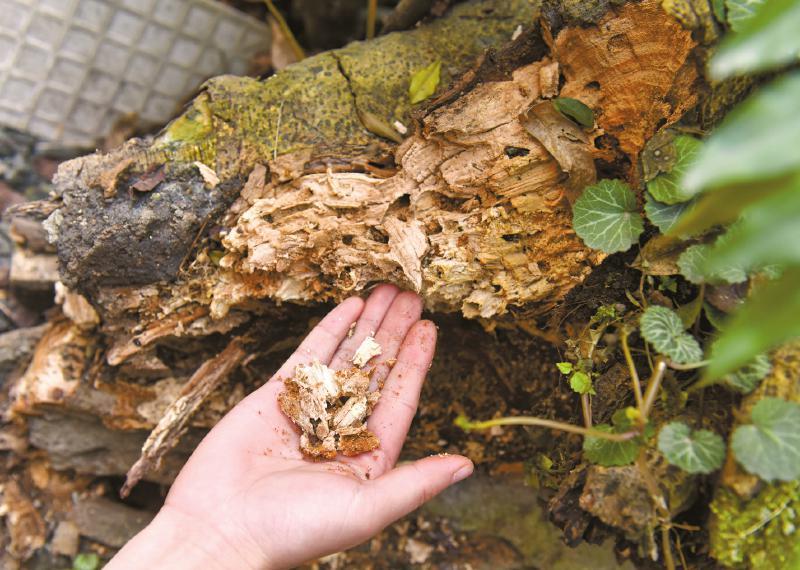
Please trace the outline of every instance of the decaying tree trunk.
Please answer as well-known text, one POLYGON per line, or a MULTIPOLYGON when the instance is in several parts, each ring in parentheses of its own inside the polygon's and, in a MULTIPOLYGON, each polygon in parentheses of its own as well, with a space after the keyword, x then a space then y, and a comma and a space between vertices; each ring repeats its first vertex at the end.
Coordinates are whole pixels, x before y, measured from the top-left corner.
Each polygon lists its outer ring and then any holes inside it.
POLYGON ((463 3, 429 25, 314 56, 264 81, 229 76, 211 80, 183 114, 152 141, 131 140, 116 151, 88 156, 62 164, 56 178, 57 200, 18 215, 43 222, 60 258, 61 316, 53 316, 28 368, 15 384, 13 413, 30 419, 31 443, 48 451, 54 466, 94 474, 122 474, 137 460, 130 453, 157 424, 137 473, 152 481, 170 480, 181 453, 166 455, 165 472, 152 469, 185 429, 210 427, 249 390, 263 382, 320 312, 319 304, 362 292, 384 280, 421 293, 429 310, 512 327, 518 313, 530 318, 548 313, 603 260, 603 255, 586 247, 571 229, 571 204, 585 186, 600 178, 622 178, 639 183, 638 159, 646 140, 662 127, 673 124, 699 103, 704 89, 697 39, 654 0, 568 12, 549 5, 542 11, 526 0, 483 1, 463 3), (442 79, 434 98, 413 109, 408 102, 408 81, 414 71, 437 60, 442 61, 442 79), (551 102, 556 97, 576 97, 594 110, 595 126, 587 130, 556 111, 551 102), (112 442, 106 446, 42 436, 59 420, 93 426, 85 437, 112 442), (249 337, 246 357, 237 342, 237 366, 214 368, 215 358, 233 337, 249 337), (189 394, 191 405, 176 405, 189 394))

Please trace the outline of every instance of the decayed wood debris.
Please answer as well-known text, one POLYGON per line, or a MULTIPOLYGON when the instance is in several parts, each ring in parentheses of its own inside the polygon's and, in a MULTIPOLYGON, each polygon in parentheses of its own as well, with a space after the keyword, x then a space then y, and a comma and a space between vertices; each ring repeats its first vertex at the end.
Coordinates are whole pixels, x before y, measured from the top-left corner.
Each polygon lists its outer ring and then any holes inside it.
MULTIPOLYGON (((637 160, 645 140, 660 128, 675 122, 696 103, 698 74, 691 34, 662 12, 656 0, 624 4, 578 26, 548 24, 527 0, 466 2, 435 24, 315 56, 265 81, 229 77, 212 80, 185 113, 152 142, 133 141, 108 154, 96 154, 63 164, 56 179, 58 199, 35 210, 50 214, 44 225, 59 251, 61 314, 50 319, 26 372, 14 380, 13 416, 29 419, 31 442, 49 454, 57 468, 92 474, 121 475, 133 464, 148 431, 153 430, 132 478, 168 483, 194 442, 246 393, 265 381, 322 311, 319 304, 364 291, 379 281, 390 281, 419 292, 430 310, 490 320, 518 310, 537 317, 558 304, 604 257, 584 246, 571 229, 571 204, 586 184, 608 176, 637 181, 637 160), (434 99, 413 110, 406 99, 410 74, 437 59, 443 59, 443 81, 434 99), (595 111, 595 127, 586 130, 555 111, 550 100, 559 96, 579 98, 595 111), (409 129, 400 145, 379 135, 397 122, 409 129), (185 429, 192 442, 180 441, 179 453, 167 453, 185 429), (230 338, 256 339, 246 346, 230 338), (482 55, 489 42, 499 49, 482 55), (151 471, 163 457, 163 470, 151 471)), ((362 426, 376 396, 353 389, 353 426, 362 426)), ((346 422, 342 420, 325 434, 307 430, 307 448, 335 454, 325 439, 346 422)), ((359 450, 378 443, 360 431, 359 450)))
POLYGON ((357 350, 353 360, 362 363, 350 368, 335 371, 315 360, 312 364, 298 366, 293 377, 284 381, 285 389, 279 396, 280 409, 303 431, 300 440, 300 450, 308 457, 319 459, 334 459, 339 452, 347 456, 353 456, 378 448, 380 441, 366 426, 366 421, 380 397, 380 390, 369 391, 370 377, 362 368, 371 357, 376 355, 374 339, 368 337, 357 350))

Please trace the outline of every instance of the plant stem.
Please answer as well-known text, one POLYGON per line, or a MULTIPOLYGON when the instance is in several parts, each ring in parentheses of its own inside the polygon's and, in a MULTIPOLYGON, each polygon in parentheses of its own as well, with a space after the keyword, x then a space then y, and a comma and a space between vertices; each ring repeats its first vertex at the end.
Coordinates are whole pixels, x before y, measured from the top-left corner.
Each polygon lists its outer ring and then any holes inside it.
POLYGON ((621 334, 621 342, 625 359, 628 366, 634 390, 637 407, 640 413, 643 411, 643 398, 640 380, 633 360, 631 354, 628 339, 629 331, 624 327, 622 327, 621 334))
POLYGON ((581 405, 584 423, 584 424, 587 429, 592 427, 592 419, 591 402, 590 398, 588 394, 581 394, 581 405))
POLYGON ((647 390, 644 397, 644 401, 642 413, 643 418, 646 420, 653 406, 663 378, 665 370, 667 368, 665 360, 661 357, 656 360, 653 372, 648 382, 647 390))
POLYGON ((366 29, 366 38, 371 39, 375 37, 376 24, 377 12, 377 0, 368 0, 368 7, 366 29))
POLYGON ((664 553, 664 562, 667 570, 675 570, 675 563, 671 547, 671 544, 669 536, 670 527, 666 525, 661 525, 662 543, 662 549, 664 553))
POLYGON ((264 0, 266 6, 271 15, 275 20, 284 36, 288 42, 298 61, 305 59, 305 55, 304 51, 296 39, 283 16, 273 3, 272 0, 264 0))
POLYGON ((522 425, 542 427, 560 430, 572 433, 604 439, 612 441, 627 441, 639 435, 638 431, 632 431, 621 433, 611 433, 602 431, 592 428, 587 428, 553 420, 527 416, 519 416, 517 417, 509 417, 499 418, 477 422, 466 422, 461 426, 466 429, 487 429, 495 426, 510 425, 522 425))

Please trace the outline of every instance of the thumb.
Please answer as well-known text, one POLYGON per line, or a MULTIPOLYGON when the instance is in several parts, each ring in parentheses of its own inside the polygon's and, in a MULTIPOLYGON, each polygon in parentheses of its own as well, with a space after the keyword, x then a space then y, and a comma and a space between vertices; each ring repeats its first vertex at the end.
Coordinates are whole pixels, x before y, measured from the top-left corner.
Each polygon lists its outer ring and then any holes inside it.
POLYGON ((364 497, 368 514, 365 518, 377 529, 381 529, 424 504, 449 486, 464 479, 472 474, 474 466, 468 458, 456 455, 439 455, 429 457, 398 467, 369 483, 364 497))

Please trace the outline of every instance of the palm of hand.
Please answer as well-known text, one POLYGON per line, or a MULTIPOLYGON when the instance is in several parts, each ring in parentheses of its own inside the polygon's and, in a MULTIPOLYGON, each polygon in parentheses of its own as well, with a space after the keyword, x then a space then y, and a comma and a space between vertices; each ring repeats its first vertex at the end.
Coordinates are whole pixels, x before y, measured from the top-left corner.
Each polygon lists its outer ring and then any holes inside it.
POLYGON ((324 318, 269 382, 238 404, 202 442, 173 485, 163 510, 176 517, 202 522, 233 546, 239 561, 235 564, 261 568, 286 567, 363 542, 388 524, 407 513, 454 482, 467 476, 473 468, 467 459, 457 456, 437 456, 394 468, 417 405, 419 393, 434 352, 436 333, 433 323, 420 320, 421 300, 416 296, 386 285, 378 287, 366 302, 356 298, 346 300, 324 318), (299 432, 280 410, 276 399, 282 388, 282 379, 291 376, 296 366, 316 359, 334 369, 348 367, 353 354, 364 338, 373 332, 383 351, 369 364, 375 368, 373 380, 385 380, 382 396, 367 424, 380 440, 382 445, 373 452, 335 461, 315 463, 303 458, 299 450, 299 432), (346 337, 352 323, 357 323, 351 338, 346 337), (396 359, 392 368, 386 362, 396 359))

